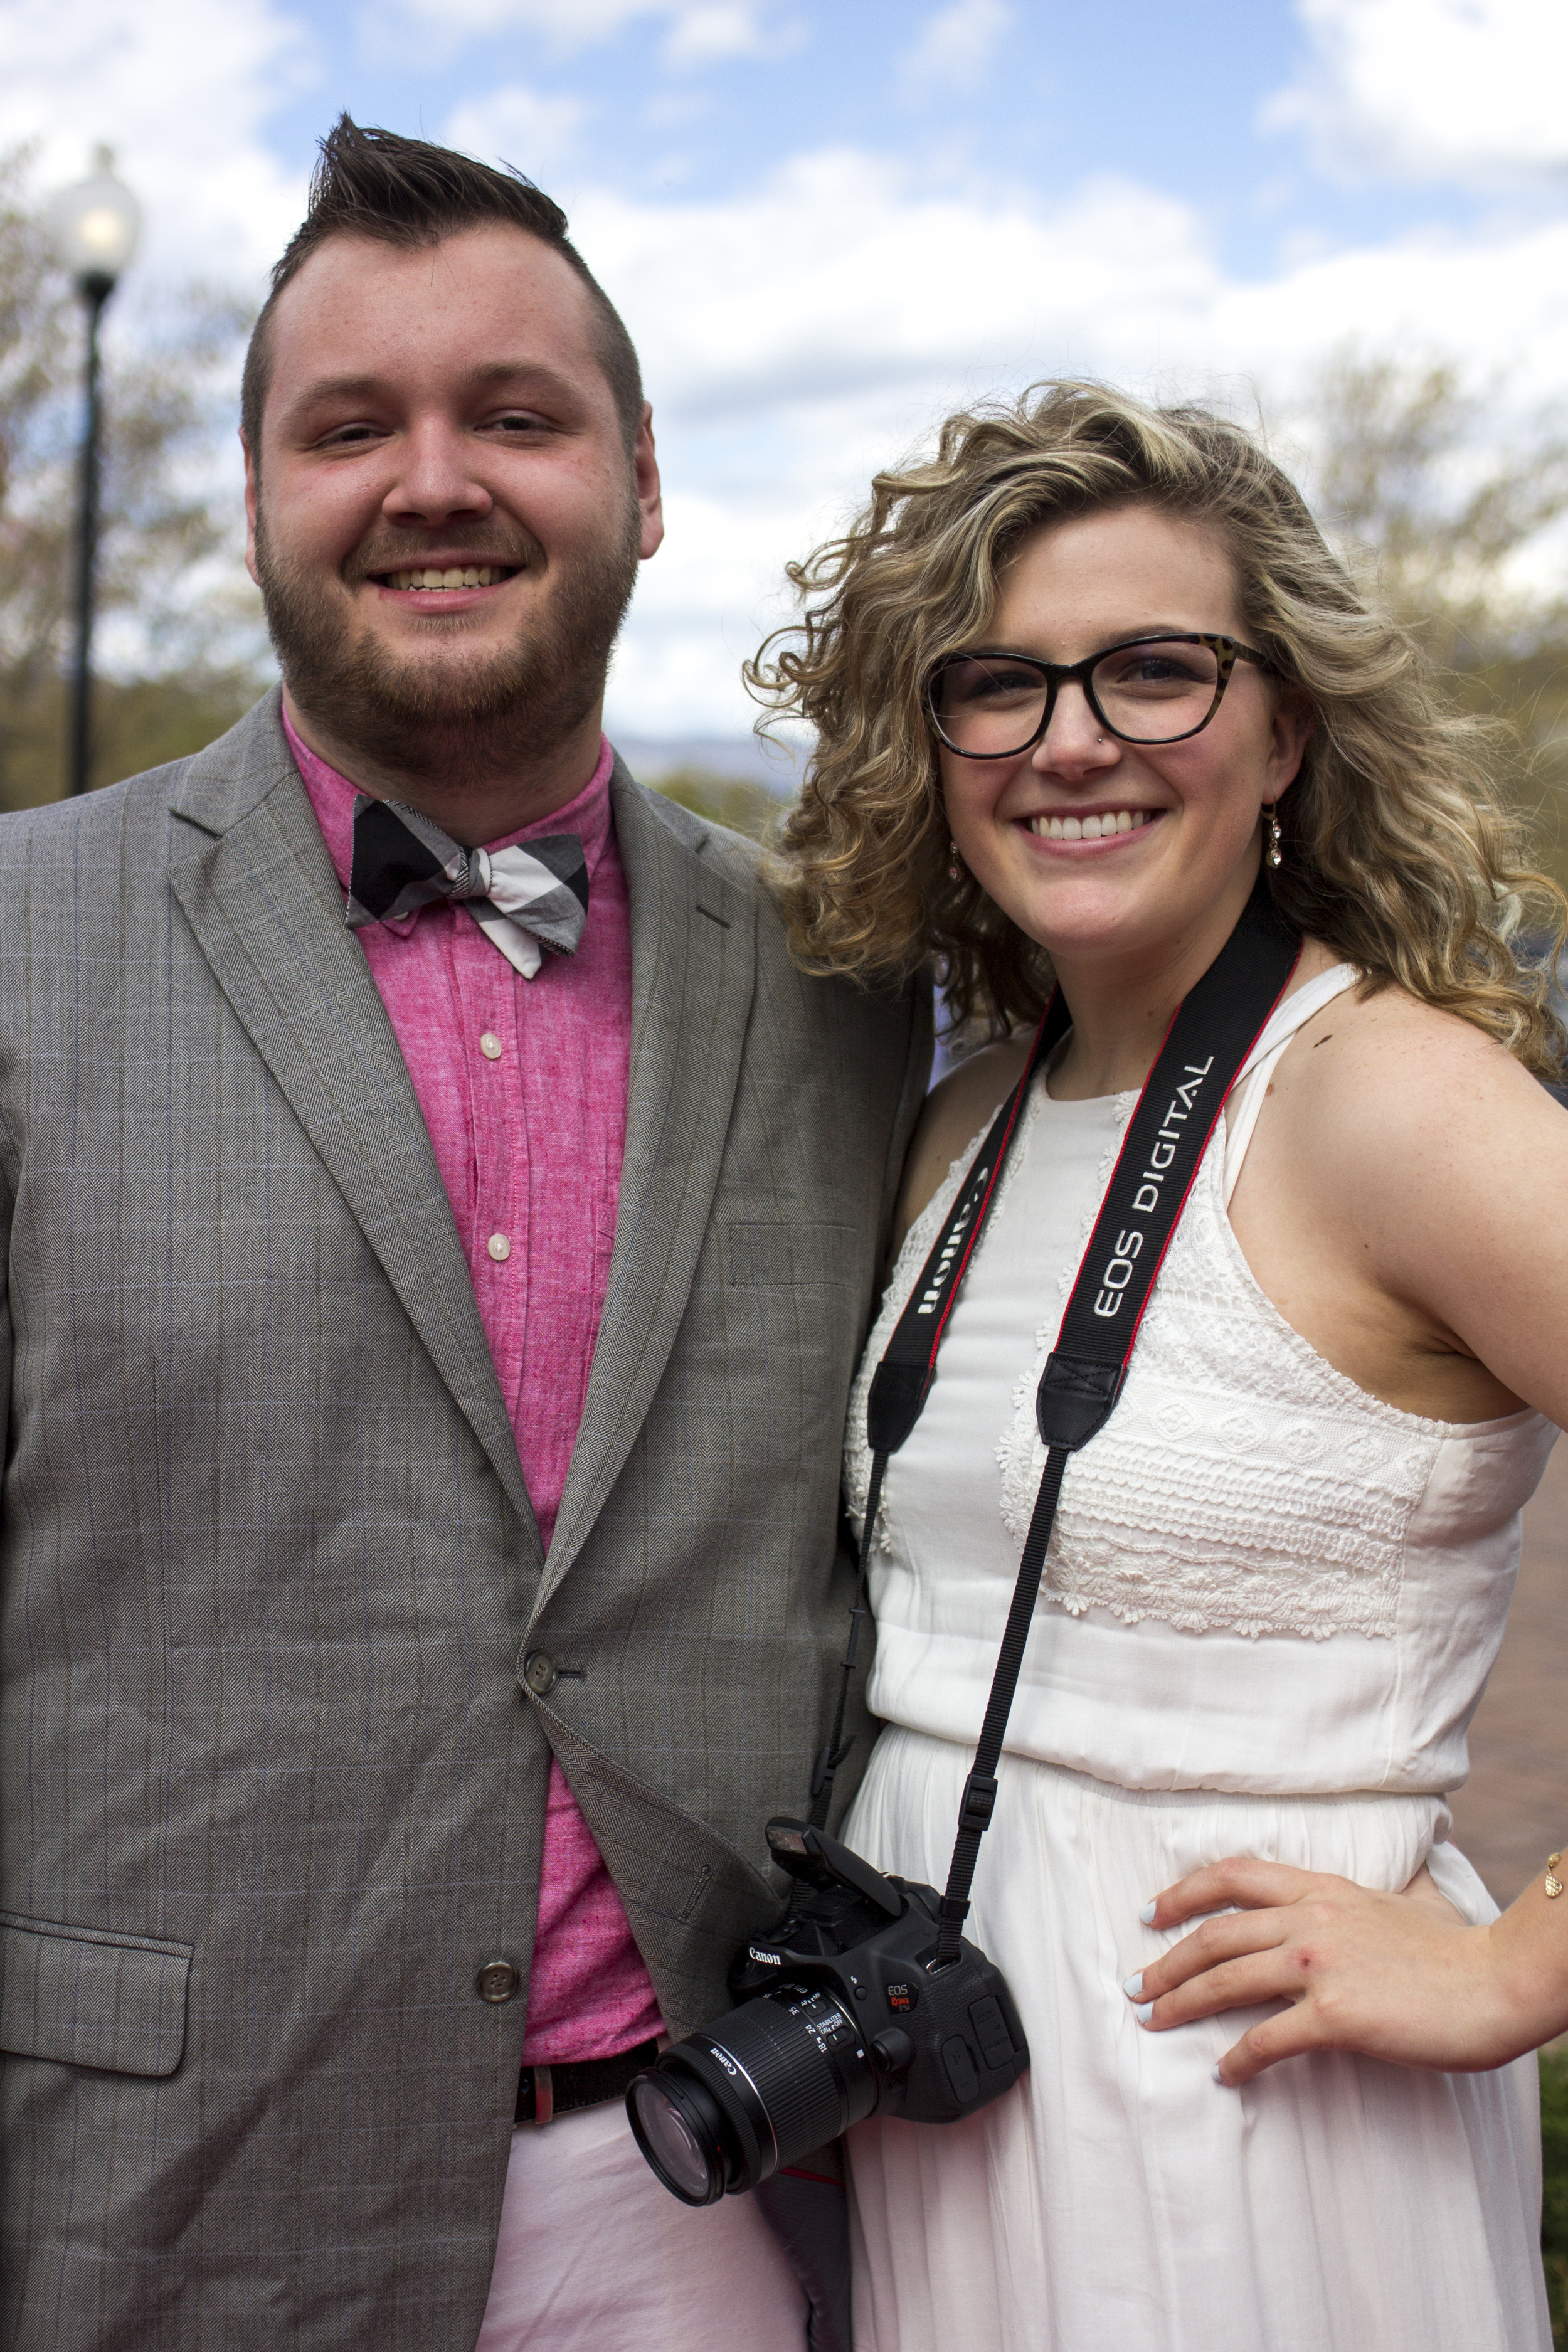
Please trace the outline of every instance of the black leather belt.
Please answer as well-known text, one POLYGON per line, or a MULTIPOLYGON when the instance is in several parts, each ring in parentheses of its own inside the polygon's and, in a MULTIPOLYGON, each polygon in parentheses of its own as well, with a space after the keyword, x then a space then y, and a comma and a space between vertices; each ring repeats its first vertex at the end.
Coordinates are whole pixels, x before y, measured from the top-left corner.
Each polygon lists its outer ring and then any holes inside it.
POLYGON ((622 2097, 634 2076, 653 2063, 659 2052, 658 2039, 649 2039, 628 2050, 604 2059, 550 2065, 523 2065, 521 2069, 514 2123, 548 2123, 554 2116, 595 2106, 622 2097))

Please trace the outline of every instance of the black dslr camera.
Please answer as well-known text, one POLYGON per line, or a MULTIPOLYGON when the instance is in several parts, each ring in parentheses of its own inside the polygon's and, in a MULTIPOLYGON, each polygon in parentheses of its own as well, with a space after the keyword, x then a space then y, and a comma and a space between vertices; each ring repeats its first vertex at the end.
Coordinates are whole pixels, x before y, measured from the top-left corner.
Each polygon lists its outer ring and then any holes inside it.
POLYGON ((748 2190, 876 2111, 929 2124, 958 2121, 1010 2089, 1030 2063, 1018 2013, 999 1969, 967 1941, 951 1963, 936 1967, 937 1890, 879 1873, 819 1828, 782 1817, 766 1828, 772 1855, 795 1882, 788 1909, 772 1936, 746 1946, 730 1969, 730 1989, 741 2006, 667 2051, 627 2088, 629 2122, 644 2156, 667 2188, 692 2207, 748 2190))

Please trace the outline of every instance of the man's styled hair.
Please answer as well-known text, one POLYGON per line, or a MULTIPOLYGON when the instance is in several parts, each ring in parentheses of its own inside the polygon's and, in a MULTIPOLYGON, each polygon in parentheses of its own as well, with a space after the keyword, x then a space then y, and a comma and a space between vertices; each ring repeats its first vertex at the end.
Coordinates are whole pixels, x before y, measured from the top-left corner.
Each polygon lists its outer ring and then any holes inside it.
POLYGON ((1036 386, 1015 402, 948 417, 929 457, 875 477, 871 502, 844 535, 787 570, 805 609, 745 667, 758 698, 812 725, 817 740, 799 803, 785 826, 780 876, 795 952, 806 970, 881 980, 935 961, 954 1016, 1003 1033, 1037 1022, 1053 987, 1049 958, 963 871, 952 879, 940 761, 925 700, 937 663, 984 642, 1008 564, 1032 533, 1072 518, 1143 507, 1213 530, 1231 557, 1245 633, 1285 688, 1303 692, 1316 719, 1297 779, 1277 806, 1286 858, 1268 884, 1288 919, 1358 966, 1371 988, 1394 984, 1482 1028, 1540 1076, 1560 1078, 1564 1034, 1546 991, 1555 954, 1516 960, 1521 935, 1560 943, 1568 933, 1568 901, 1531 860, 1529 826, 1500 787, 1511 746, 1507 730, 1457 710, 1417 646, 1329 547, 1295 485, 1241 426, 1196 406, 1156 408, 1103 384, 1066 380, 1036 386))
POLYGON ((550 247, 573 268, 588 292, 595 316, 596 356, 612 393, 628 454, 640 426, 643 395, 637 356, 622 320, 566 235, 568 215, 552 199, 513 167, 498 170, 452 150, 376 128, 362 128, 345 112, 321 142, 305 217, 273 270, 271 288, 251 335, 242 380, 242 427, 254 461, 259 462, 261 416, 270 375, 270 321, 278 299, 314 251, 333 236, 356 236, 406 249, 432 247, 466 230, 494 225, 515 226, 550 247))

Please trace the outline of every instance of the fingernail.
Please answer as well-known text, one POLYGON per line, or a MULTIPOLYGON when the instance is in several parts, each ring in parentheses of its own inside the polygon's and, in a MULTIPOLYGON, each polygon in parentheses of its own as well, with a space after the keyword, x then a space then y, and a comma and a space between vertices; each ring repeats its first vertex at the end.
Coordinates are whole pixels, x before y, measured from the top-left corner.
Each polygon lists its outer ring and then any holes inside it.
POLYGON ((1217 2063, 1211 2069, 1212 2078, 1215 2084, 1223 2085, 1223 2077, 1220 2067, 1217 2063))
POLYGON ((1149 1902, 1140 1909, 1139 1917, 1142 1924, 1152 1925, 1157 1906, 1157 1898, 1149 1902))
POLYGON ((1154 2002, 1151 2000, 1134 2007, 1133 2014, 1141 2025, 1147 2025, 1151 2020, 1154 2002))
POLYGON ((1143 1976, 1142 1970, 1129 1976, 1124 1981, 1123 1990, 1130 1997, 1135 1997, 1142 1994, 1143 1987, 1143 1976))

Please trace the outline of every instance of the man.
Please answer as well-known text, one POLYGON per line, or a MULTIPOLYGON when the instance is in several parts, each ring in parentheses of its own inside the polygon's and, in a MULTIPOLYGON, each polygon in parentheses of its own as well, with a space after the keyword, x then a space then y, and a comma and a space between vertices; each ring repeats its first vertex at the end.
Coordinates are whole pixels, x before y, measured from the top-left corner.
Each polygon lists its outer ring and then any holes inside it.
POLYGON ((637 568, 661 539, 658 467, 631 344, 545 197, 516 178, 342 121, 252 342, 244 398, 251 547, 285 685, 197 758, 0 828, 0 1202, 9 1235, 0 2003, 5 2171, 1 2341, 20 2352, 370 2347, 383 2352, 803 2343, 803 2299, 752 2199, 692 2213, 659 2188, 629 2139, 619 2095, 655 2042, 722 2009, 731 1951, 778 1908, 762 1837, 770 1812, 801 1810, 826 1723, 851 1581, 834 1538, 842 1413, 926 1055, 918 1009, 797 973, 748 848, 635 785, 599 734, 605 667, 637 568))

